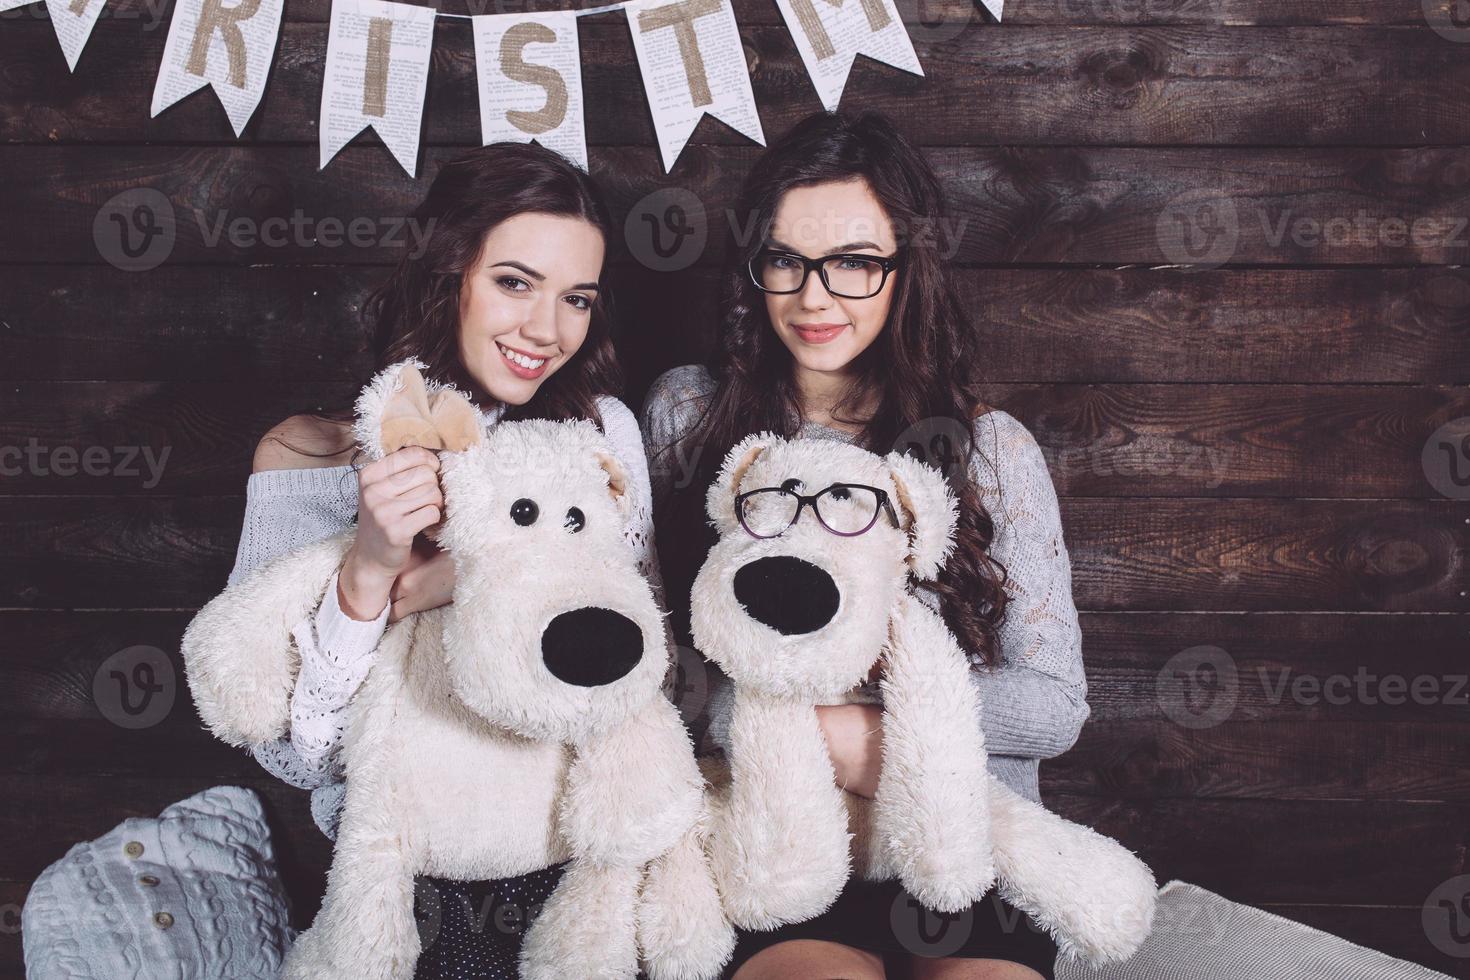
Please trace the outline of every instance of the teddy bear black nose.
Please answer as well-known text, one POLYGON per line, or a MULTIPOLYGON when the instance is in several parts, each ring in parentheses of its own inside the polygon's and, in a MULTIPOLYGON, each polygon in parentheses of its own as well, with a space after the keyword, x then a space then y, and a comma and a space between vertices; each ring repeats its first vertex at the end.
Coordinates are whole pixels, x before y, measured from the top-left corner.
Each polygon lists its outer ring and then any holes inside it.
POLYGON ((792 556, 773 556, 761 558, 740 568, 734 576, 734 595, 752 618, 784 635, 812 633, 825 625, 836 615, 840 595, 831 576, 816 565, 792 556))
POLYGON ((550 672, 561 681, 577 686, 592 687, 613 683, 633 670, 641 659, 644 645, 641 628, 629 618, 607 608, 587 607, 559 614, 547 626, 542 635, 543 661, 550 672))

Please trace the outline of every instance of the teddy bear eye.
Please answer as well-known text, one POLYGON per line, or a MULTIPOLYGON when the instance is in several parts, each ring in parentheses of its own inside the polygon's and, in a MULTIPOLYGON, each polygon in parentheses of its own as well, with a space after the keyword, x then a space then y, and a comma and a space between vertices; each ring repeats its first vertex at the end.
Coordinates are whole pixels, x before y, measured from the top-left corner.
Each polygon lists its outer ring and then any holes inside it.
POLYGON ((800 490, 803 486, 803 482, 797 478, 790 478, 782 482, 781 487, 784 491, 793 492, 800 490))
POLYGON ((835 486, 828 492, 832 499, 842 501, 848 500, 851 496, 851 492, 845 487, 839 486, 835 486))
POLYGON ((586 522, 584 513, 578 507, 571 507, 567 512, 564 527, 568 528, 572 533, 576 533, 583 529, 586 522))
POLYGON ((539 515, 539 507, 534 501, 528 498, 520 498, 511 505, 510 515, 516 524, 522 526, 529 526, 535 522, 539 515))

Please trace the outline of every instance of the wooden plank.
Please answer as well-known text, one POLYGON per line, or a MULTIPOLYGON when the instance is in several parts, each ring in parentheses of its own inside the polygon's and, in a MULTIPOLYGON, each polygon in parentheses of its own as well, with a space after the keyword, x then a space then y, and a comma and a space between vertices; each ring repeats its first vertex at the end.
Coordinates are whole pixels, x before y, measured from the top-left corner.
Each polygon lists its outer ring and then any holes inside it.
MULTIPOLYGON (((1470 146, 1411 149, 1091 148, 1084 147, 940 148, 925 151, 952 200, 947 256, 960 263, 1157 263, 1210 265, 1443 265, 1470 260, 1470 184, 1460 178, 1470 167, 1470 146)), ((157 214, 160 229, 173 220, 174 239, 154 238, 169 263, 384 263, 416 247, 415 226, 406 222, 439 162, 460 150, 428 148, 417 184, 387 164, 380 148, 347 149, 323 172, 316 171, 314 147, 116 147, 104 155, 88 147, 0 147, 0 167, 16 176, 0 188, 0 210, 38 234, 0 242, 0 262, 97 264, 122 255, 117 232, 99 209, 124 190, 151 186, 169 199, 172 216, 157 214)), ((683 184, 705 203, 709 239, 698 260, 715 265, 724 255, 731 229, 749 228, 749 221, 730 211, 739 181, 756 153, 751 148, 690 147, 670 177, 662 176, 652 148, 609 148, 593 154, 592 169, 604 187, 618 223, 649 192, 672 183, 683 184)))
MULTIPOLYGON (((997 29, 1039 24, 1070 26, 1089 24, 1151 25, 1192 24, 1227 26, 1295 25, 1423 25, 1430 16, 1440 23, 1453 15, 1453 0, 1295 0, 1288 5, 1268 0, 1006 0, 1003 23, 996 23, 988 15, 966 9, 978 7, 972 0, 896 0, 901 15, 908 24, 974 17, 997 29)), ((594 0, 440 0, 435 8, 449 14, 485 14, 594 8, 603 4, 594 0)), ((103 9, 101 16, 141 22, 145 31, 157 31, 170 12, 168 0, 114 0, 103 9)), ((739 24, 781 24, 778 8, 758 0, 732 0, 739 24)), ((285 8, 283 16, 287 23, 327 22, 330 9, 330 0, 298 0, 285 8)), ((1 14, 3 19, 46 19, 45 6, 37 3, 1 14)))
MULTIPOLYGON (((1371 722, 1360 719, 1339 721, 1304 718, 1291 722, 1233 720, 1199 731, 1168 721, 1088 721, 1075 747, 1041 765, 1043 792, 1122 799, 1199 798, 1322 800, 1408 800, 1470 803, 1470 778, 1463 761, 1470 750, 1470 734, 1462 723, 1371 722)), ((1452 685, 1435 676, 1442 692, 1464 684, 1462 673, 1452 685)), ((1462 700, 1457 709, 1462 719, 1467 706, 1462 700)))
MULTIPOLYGON (((1465 566, 1470 527, 1462 502, 1446 501, 1071 498, 1063 503, 1062 514, 1078 608, 1096 610, 1207 610, 1466 611, 1465 566)), ((0 516, 0 608, 195 608, 220 591, 231 568, 244 504, 240 497, 115 497, 100 506, 96 497, 11 497, 0 516)))
MULTIPOLYGON (((1450 484, 1435 467, 1431 483, 1422 459, 1427 439, 1449 421, 1470 415, 1470 388, 1292 385, 1086 385, 986 385, 982 393, 989 403, 1025 422, 1042 447, 1059 494, 1082 497, 1304 496, 1439 499, 1450 484)), ((238 492, 249 472, 259 438, 277 422, 298 412, 350 408, 358 389, 353 383, 14 382, 0 392, 0 494, 226 494, 238 492)))
POLYGON ((1464 828, 1470 815, 1467 805, 1394 801, 1154 800, 1135 802, 1083 797, 1050 796, 1043 799, 1051 809, 1123 842, 1151 866, 1159 883, 1178 878, 1199 885, 1235 901, 1251 904, 1373 904, 1408 905, 1419 902, 1444 880, 1465 872, 1464 828))
MULTIPOLYGON (((1470 613, 1321 613, 1107 612, 1083 611, 1080 616, 1091 712, 1089 727, 1170 720, 1160 688, 1161 676, 1181 668, 1175 657, 1187 650, 1207 645, 1227 655, 1236 673, 1231 711, 1218 720, 1251 724, 1332 723, 1455 725, 1461 722, 1466 692, 1452 679, 1464 674, 1463 643, 1470 634, 1470 613), (1385 693, 1384 679, 1390 676, 1439 678, 1437 697, 1385 693), (1309 677, 1319 681, 1345 675, 1351 684, 1303 685, 1296 678, 1309 677)), ((182 678, 176 647, 193 611, 48 611, 0 610, 0 717, 73 722, 102 720, 93 701, 93 678, 105 660, 124 648, 147 646, 167 652, 182 678)), ((180 725, 193 725, 198 720, 186 710, 174 710, 180 725)))
MULTIPOLYGON (((1470 800, 1470 772, 1461 764, 1470 744, 1463 722, 1468 690, 1460 655, 1470 628, 1470 615, 1256 614, 1085 614, 1081 617, 1092 715, 1075 747, 1041 767, 1047 792, 1115 798, 1213 797, 1236 798, 1470 800), (1181 704, 1176 689, 1162 686, 1176 653, 1208 642, 1230 658, 1237 672, 1228 714, 1200 716, 1216 723, 1188 729, 1173 720, 1181 704), (1406 694, 1395 689, 1390 678, 1404 678, 1406 694)), ((259 775, 254 759, 217 741, 203 729, 189 700, 176 647, 191 614, 116 612, 0 612, 0 627, 9 642, 0 651, 0 714, 10 719, 15 749, 0 760, 0 772, 96 776, 207 775, 229 781, 259 775), (136 646, 153 647, 172 665, 152 678, 169 704, 149 727, 126 729, 113 723, 118 703, 114 687, 104 679, 99 702, 95 680, 115 653, 136 646)))
MULTIPOLYGON (((1263 27, 1244 31, 1205 27, 1010 27, 1000 30, 978 22, 978 3, 971 19, 911 28, 922 77, 865 60, 855 65, 845 94, 848 104, 890 113, 911 137, 926 145, 1045 144, 1424 145, 1470 140, 1470 109, 1456 95, 1470 87, 1470 59, 1431 28, 1263 27), (983 104, 981 113, 956 109, 983 104)), ((145 32, 135 23, 110 19, 99 24, 88 44, 82 71, 66 73, 47 22, 16 23, 0 35, 0 60, 10 66, 0 82, 0 142, 232 142, 235 135, 216 99, 198 95, 152 119, 148 114, 166 32, 145 32)), ((589 144, 655 145, 653 128, 626 23, 612 16, 583 24, 580 44, 589 144)), ((316 144, 327 30, 325 24, 286 24, 261 104, 243 135, 252 142, 316 144)), ((422 133, 428 145, 478 146, 481 141, 471 28, 467 20, 439 20, 422 133)), ((772 139, 821 106, 785 27, 747 25, 741 29, 764 130, 772 139)), ((694 136, 700 142, 749 146, 746 138, 724 125, 704 124, 694 136)))
MULTIPOLYGON (((1179 269, 994 268, 955 266, 951 273, 985 352, 984 379, 995 382, 1464 383, 1470 376, 1470 275, 1456 269, 1223 269, 1193 272, 1179 269)), ((110 267, 0 267, 0 328, 11 356, 0 361, 0 380, 236 381, 243 376, 263 382, 362 381, 373 366, 358 313, 366 293, 388 273, 380 267, 195 267, 166 264, 148 274, 149 290, 137 289, 136 275, 110 267)), ((713 347, 719 300, 717 272, 703 267, 662 275, 626 262, 608 268, 605 277, 619 307, 619 352, 638 397, 661 370, 705 358, 713 347)))
POLYGON ((1215 648, 1217 663, 1227 664, 1220 691, 1230 686, 1231 711, 1209 715, 1213 719, 1253 723, 1354 721, 1462 723, 1465 692, 1449 679, 1465 674, 1464 643, 1470 636, 1470 611, 1449 614, 1255 613, 1186 612, 1170 613, 1084 612, 1081 619, 1092 723, 1167 720, 1165 708, 1180 696, 1160 681, 1192 669, 1180 654, 1199 647, 1215 648), (1424 698, 1384 692, 1384 677, 1440 677, 1440 696, 1424 698), (1297 678, 1310 677, 1326 684, 1325 691, 1297 678), (1345 690, 1341 681, 1326 682, 1339 675, 1352 680, 1345 690), (1235 670, 1235 683, 1229 684, 1228 669, 1235 670))

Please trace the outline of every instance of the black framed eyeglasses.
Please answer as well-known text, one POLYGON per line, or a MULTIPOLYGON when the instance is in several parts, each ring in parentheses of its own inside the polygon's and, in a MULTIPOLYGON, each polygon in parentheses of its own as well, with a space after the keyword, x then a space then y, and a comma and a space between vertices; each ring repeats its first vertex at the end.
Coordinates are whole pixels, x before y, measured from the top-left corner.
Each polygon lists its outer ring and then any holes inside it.
POLYGON ((886 513, 895 529, 901 525, 885 490, 860 484, 836 483, 812 495, 801 495, 788 485, 755 489, 740 494, 735 497, 735 510, 740 523, 749 534, 760 539, 776 537, 796 523, 803 509, 810 505, 820 524, 830 532, 845 537, 860 535, 874 527, 880 512, 886 513))
POLYGON ((882 290, 888 277, 898 265, 897 256, 877 256, 858 253, 844 253, 812 258, 779 250, 765 249, 748 262, 748 272, 754 284, 762 291, 777 294, 793 294, 803 289, 811 272, 815 269, 828 292, 835 296, 858 299, 872 297, 882 290))

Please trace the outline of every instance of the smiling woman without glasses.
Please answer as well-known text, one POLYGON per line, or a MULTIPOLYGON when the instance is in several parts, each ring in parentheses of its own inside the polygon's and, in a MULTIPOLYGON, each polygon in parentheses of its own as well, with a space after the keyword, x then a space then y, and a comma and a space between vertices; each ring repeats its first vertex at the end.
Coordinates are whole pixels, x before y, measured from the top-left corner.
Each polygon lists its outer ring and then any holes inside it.
MULTIPOLYGON (((735 247, 717 350, 710 364, 675 368, 654 382, 643 411, 670 608, 679 640, 688 644, 689 588, 714 538, 702 519, 706 492, 729 448, 751 432, 845 440, 882 454, 916 444, 943 467, 960 505, 955 549, 932 588, 916 587, 918 597, 939 612, 970 658, 991 770, 1015 792, 1038 801, 1037 763, 1071 747, 1088 712, 1078 626, 1055 492, 1039 446, 1019 420, 982 402, 977 381, 985 353, 941 258, 951 254, 943 190, 923 156, 883 116, 817 113, 797 125, 756 160, 735 213, 762 233, 735 247), (954 452, 947 460, 939 451, 948 437, 954 452)), ((742 933, 732 969, 736 980, 914 977, 923 980, 1021 980, 1051 976, 1057 947, 1029 918, 991 893, 964 913, 944 918, 925 911, 896 884, 851 880, 834 905, 818 918, 766 933, 742 933)), ((870 799, 877 785, 884 725, 876 675, 849 696, 861 702, 817 708, 838 785, 870 799)), ((729 746, 730 683, 710 665, 710 735, 719 746, 729 746)), ((824 487, 791 487, 809 496, 824 487)))
MULTIPOLYGON (((605 430, 629 478, 633 508, 626 534, 643 572, 659 588, 651 546, 647 469, 636 418, 615 396, 621 384, 609 334, 608 310, 598 285, 611 223, 592 179, 555 153, 534 145, 494 144, 447 163, 414 216, 429 233, 422 254, 407 255, 370 298, 364 313, 374 327, 374 373, 412 356, 425 363, 424 377, 456 385, 490 423, 517 418, 590 418, 605 430)), ((292 630, 303 660, 292 698, 290 736, 253 748, 261 763, 286 781, 312 790, 312 812, 325 833, 333 837, 343 794, 338 756, 344 708, 365 677, 387 622, 450 602, 455 575, 452 561, 421 533, 441 520, 443 503, 435 452, 408 447, 357 469, 350 409, 334 414, 292 416, 260 441, 248 486, 245 522, 231 583, 274 557, 357 524, 356 539, 316 613, 292 630)), ((480 883, 421 878, 416 891, 438 931, 418 961, 417 977, 513 977, 525 922, 551 892, 562 871, 558 866, 518 878, 480 883)))

